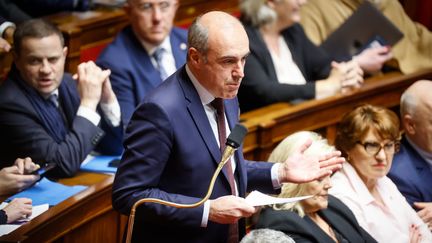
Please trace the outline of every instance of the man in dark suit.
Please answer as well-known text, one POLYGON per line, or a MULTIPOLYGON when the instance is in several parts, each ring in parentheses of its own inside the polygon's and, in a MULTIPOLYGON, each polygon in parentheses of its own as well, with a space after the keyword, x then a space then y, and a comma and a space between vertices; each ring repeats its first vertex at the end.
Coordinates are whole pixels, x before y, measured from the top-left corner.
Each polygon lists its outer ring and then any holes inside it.
POLYGON ((6 80, 0 88, 0 168, 12 165, 15 158, 28 156, 40 164, 52 162, 58 166, 52 173, 53 176, 73 176, 79 169, 81 163, 102 139, 104 132, 98 125, 112 128, 106 132, 107 144, 98 148, 102 152, 110 152, 115 153, 115 144, 111 143, 112 138, 121 126, 120 115, 120 109, 115 95, 111 88, 109 80, 110 70, 103 71, 92 62, 80 64, 74 77, 64 72, 64 67, 67 49, 64 45, 62 33, 52 24, 40 19, 34 19, 21 24, 16 30, 14 36, 14 64, 6 80), (100 112, 96 111, 100 105, 100 112))
MULTIPOLYGON (((239 110, 236 96, 242 79, 244 66, 249 50, 248 40, 245 30, 236 18, 223 12, 209 12, 196 20, 189 29, 188 40, 188 56, 187 63, 157 88, 150 92, 137 108, 127 128, 124 142, 125 150, 113 184, 113 207, 124 214, 129 214, 133 205, 142 198, 155 198, 180 203, 188 204, 198 202, 207 192, 210 180, 221 158, 220 146, 224 145, 226 136, 239 120, 239 110), (226 112, 215 111, 213 104, 214 100, 223 102, 226 112), (222 127, 227 129, 224 135, 222 127), (217 120, 214 113, 218 113, 217 120)), ((291 157, 284 163, 278 165, 261 162, 245 161, 240 148, 226 165, 216 181, 210 199, 200 206, 188 209, 171 207, 152 203, 145 203, 138 208, 133 237, 134 242, 237 242, 245 233, 245 222, 243 218, 255 213, 255 209, 245 201, 244 197, 247 191, 256 190, 275 193, 284 181, 305 182, 330 174, 332 170, 338 169, 343 159, 338 151, 319 157, 304 156, 303 152, 311 143, 305 144, 291 157)))
POLYGON ((399 190, 406 198, 411 205, 417 210, 420 217, 429 225, 429 229, 432 229, 432 131, 432 96, 429 94, 432 89, 432 81, 424 80, 416 82, 409 87, 401 97, 401 118, 405 133, 404 138, 402 139, 399 152, 395 154, 392 166, 388 175, 394 182, 397 186, 399 190))
POLYGON ((124 8, 130 19, 131 25, 127 27, 119 33, 115 40, 102 52, 97 61, 98 65, 111 70, 111 81, 114 91, 118 97, 122 113, 122 120, 125 127, 127 125, 133 112, 148 92, 158 86, 166 78, 173 73, 185 63, 186 59, 186 43, 187 33, 185 30, 173 27, 173 22, 178 5, 178 0, 160 0, 154 1, 128 0, 124 8), (161 58, 159 64, 157 58, 161 58), (158 51, 162 48, 162 52, 158 51), (160 56, 154 54, 160 54, 160 56))

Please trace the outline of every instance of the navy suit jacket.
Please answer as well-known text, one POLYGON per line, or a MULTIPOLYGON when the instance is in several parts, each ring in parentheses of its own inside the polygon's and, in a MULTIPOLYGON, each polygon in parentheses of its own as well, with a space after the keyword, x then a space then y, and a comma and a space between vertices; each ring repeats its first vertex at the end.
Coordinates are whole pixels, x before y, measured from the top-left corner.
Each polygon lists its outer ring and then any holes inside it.
POLYGON ((331 57, 327 55, 324 50, 316 46, 308 39, 300 25, 298 24, 283 30, 281 34, 288 46, 294 61, 297 65, 308 83, 304 85, 294 85, 279 83, 269 49, 266 45, 258 29, 248 25, 245 26, 249 39, 251 53, 246 60, 245 69, 245 76, 242 81, 238 96, 240 104, 241 111, 244 112, 278 102, 290 102, 300 100, 313 99, 315 96, 315 81, 322 79, 327 78, 331 69, 331 57))
MULTIPOLYGON (((127 125, 133 112, 138 105, 149 91, 153 89, 162 83, 158 72, 154 67, 148 54, 133 32, 131 27, 129 26, 120 32, 113 42, 107 46, 98 58, 97 64, 102 67, 111 69, 111 73, 110 78, 113 89, 118 99, 121 108, 122 116, 122 121, 125 127, 127 125)), ((187 36, 186 30, 177 28, 173 28, 170 35, 171 46, 177 68, 179 68, 185 63, 187 50, 186 46, 187 36)))
MULTIPOLYGON (((66 106, 62 106, 69 130, 65 138, 61 143, 57 143, 44 128, 41 117, 36 111, 28 98, 15 80, 8 78, 0 87, 0 168, 12 165, 16 158, 20 158, 31 157, 34 162, 42 164, 50 162, 57 163, 57 168, 49 174, 57 177, 72 176, 79 170, 81 163, 103 138, 105 132, 85 118, 76 115, 78 107, 74 107, 73 110, 66 110, 66 106)), ((76 88, 76 82, 69 74, 65 74, 62 81, 66 85, 70 86, 72 90, 76 90, 75 94, 78 98, 78 92, 76 88)), ((61 106, 61 97, 59 97, 60 101, 61 106)), ((101 120, 103 122, 103 116, 101 120)))
MULTIPOLYGON (((126 132, 124 145, 125 150, 113 184, 113 204, 114 208, 124 214, 129 214, 133 204, 142 198, 157 198, 179 203, 195 203, 205 196, 212 176, 221 158, 221 153, 202 104, 199 96, 183 67, 152 92, 147 95, 143 103, 139 105, 132 117, 126 132)), ((189 209, 180 209, 147 202, 139 207, 135 224, 133 238, 135 242, 227 242, 228 225, 217 224, 209 221, 207 227, 200 227, 203 214, 203 206, 189 209)), ((252 189, 275 193, 271 181, 271 163, 244 161, 241 147, 235 154, 237 165, 235 175, 240 196, 244 197, 247 190, 252 189)), ((231 194, 228 178, 224 169, 216 181, 211 199, 231 194)), ((238 123, 239 115, 237 99, 225 100, 226 116, 231 130, 238 123)), ((241 235, 245 233, 244 220, 240 220, 241 235)))
MULTIPOLYGON (((296 212, 285 210, 275 210, 271 208, 264 208, 261 213, 256 228, 268 228, 281 231, 293 238, 298 243, 334 243, 335 241, 331 238, 315 223, 308 216, 300 217, 296 212)), ((355 217, 348 207, 335 197, 329 194, 328 199, 328 208, 319 211, 318 214, 335 230, 347 240, 352 243, 369 242, 376 242, 376 240, 360 226, 355 217)))
POLYGON ((399 152, 395 154, 388 177, 392 179, 401 193, 405 196, 407 200, 411 205, 415 202, 432 202, 432 171, 427 163, 408 142, 405 138, 402 139, 399 152))

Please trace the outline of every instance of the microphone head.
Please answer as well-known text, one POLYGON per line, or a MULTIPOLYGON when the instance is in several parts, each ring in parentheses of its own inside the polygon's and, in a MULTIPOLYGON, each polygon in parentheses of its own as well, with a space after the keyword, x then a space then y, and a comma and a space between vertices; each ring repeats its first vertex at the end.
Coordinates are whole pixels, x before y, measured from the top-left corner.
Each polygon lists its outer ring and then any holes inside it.
POLYGON ((228 137, 226 143, 226 145, 235 148, 233 149, 237 149, 241 144, 247 132, 247 128, 244 126, 240 124, 236 124, 236 125, 228 137))

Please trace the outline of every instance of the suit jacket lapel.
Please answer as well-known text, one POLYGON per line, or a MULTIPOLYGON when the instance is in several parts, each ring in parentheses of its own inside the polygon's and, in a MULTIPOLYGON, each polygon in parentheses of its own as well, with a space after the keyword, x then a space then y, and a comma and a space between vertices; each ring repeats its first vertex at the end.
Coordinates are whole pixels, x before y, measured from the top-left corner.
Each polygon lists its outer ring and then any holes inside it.
POLYGON ((221 157, 220 151, 214 136, 210 136, 213 132, 202 104, 199 96, 193 85, 186 72, 185 67, 182 67, 181 73, 180 84, 184 92, 185 98, 188 102, 188 106, 187 108, 191 116, 194 121, 201 136, 213 158, 215 163, 218 163, 221 157))
POLYGON ((172 51, 175 61, 176 68, 178 69, 184 65, 185 63, 187 47, 186 43, 185 43, 178 38, 177 37, 173 32, 171 32, 170 37, 171 47, 172 51))
POLYGON ((131 53, 130 57, 134 59, 132 63, 136 66, 135 70, 140 73, 140 76, 144 77, 153 87, 157 87, 162 81, 160 77, 159 73, 154 67, 148 54, 145 49, 136 37, 131 28, 130 30, 129 28, 130 34, 135 37, 132 40, 131 47, 129 50, 131 53))
MULTIPOLYGON (((413 161, 413 165, 417 171, 418 177, 416 180, 417 181, 424 185, 432 185, 432 172, 428 164, 427 163, 419 154, 409 143, 405 138, 402 142, 407 150, 406 154, 409 157, 413 157, 409 160, 413 161)), ((429 196, 432 192, 432 187, 428 186, 424 186, 418 188, 422 193, 429 194, 429 196), (423 191, 426 189, 427 193, 423 191)))

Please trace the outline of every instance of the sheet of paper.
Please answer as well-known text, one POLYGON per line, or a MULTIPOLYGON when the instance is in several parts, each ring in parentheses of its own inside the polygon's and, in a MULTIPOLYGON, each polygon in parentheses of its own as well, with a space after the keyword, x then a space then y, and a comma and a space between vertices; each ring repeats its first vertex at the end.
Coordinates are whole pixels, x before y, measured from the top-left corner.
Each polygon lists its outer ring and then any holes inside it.
POLYGON ((313 196, 306 196, 290 198, 280 198, 267 195, 262 193, 258 191, 252 191, 246 198, 246 200, 250 205, 255 206, 261 206, 275 204, 287 203, 291 203, 305 199, 312 197, 313 196))
POLYGON ((56 182, 51 181, 44 177, 43 179, 31 187, 10 197, 5 201, 9 201, 15 198, 22 197, 31 198, 34 205, 39 205, 47 203, 52 206, 53 206, 87 188, 86 186, 77 185, 75 186, 66 186, 56 182))
POLYGON ((81 170, 84 171, 88 171, 98 173, 105 173, 112 174, 116 172, 117 171, 117 167, 110 167, 109 164, 112 160, 119 159, 122 157, 120 156, 105 156, 99 155, 95 156, 91 155, 88 155, 81 165, 81 170))
MULTIPOLYGON (((20 227, 23 224, 29 221, 38 216, 49 209, 49 204, 41 204, 43 205, 39 205, 33 206, 32 210, 32 214, 29 218, 23 219, 18 221, 13 224, 10 224, 0 225, 0 236, 7 234, 8 234, 13 231, 20 227)), ((8 205, 8 203, 4 202, 0 204, 0 209, 2 209, 8 205)))

